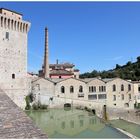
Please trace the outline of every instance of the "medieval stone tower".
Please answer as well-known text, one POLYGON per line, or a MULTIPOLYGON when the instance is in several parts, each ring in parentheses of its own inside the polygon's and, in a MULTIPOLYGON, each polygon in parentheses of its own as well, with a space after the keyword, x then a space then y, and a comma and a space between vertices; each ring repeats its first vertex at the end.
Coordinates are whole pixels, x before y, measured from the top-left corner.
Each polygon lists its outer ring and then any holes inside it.
POLYGON ((23 20, 22 18, 22 14, 6 9, 2 8, 0 10, 0 89, 4 90, 13 101, 21 107, 23 107, 25 103, 24 99, 27 94, 27 45, 27 40, 30 23, 23 20))

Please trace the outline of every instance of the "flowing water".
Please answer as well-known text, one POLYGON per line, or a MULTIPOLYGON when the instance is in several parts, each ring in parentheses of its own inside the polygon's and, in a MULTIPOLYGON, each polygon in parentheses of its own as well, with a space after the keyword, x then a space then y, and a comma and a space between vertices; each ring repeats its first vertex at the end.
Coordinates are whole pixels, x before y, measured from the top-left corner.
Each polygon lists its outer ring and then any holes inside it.
POLYGON ((92 115, 87 112, 82 110, 78 110, 74 109, 67 111, 63 109, 51 109, 48 111, 29 111, 25 112, 30 116, 37 126, 41 128, 43 130, 42 131, 46 132, 49 138, 128 138, 127 136, 122 133, 118 131, 112 127, 106 125, 97 117, 92 115))

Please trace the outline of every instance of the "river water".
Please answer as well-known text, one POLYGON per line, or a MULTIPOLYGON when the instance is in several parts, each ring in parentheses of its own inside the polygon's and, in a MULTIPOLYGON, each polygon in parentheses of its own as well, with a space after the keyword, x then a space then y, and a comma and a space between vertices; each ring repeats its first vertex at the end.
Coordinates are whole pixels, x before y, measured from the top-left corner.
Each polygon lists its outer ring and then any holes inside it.
POLYGON ((67 111, 63 109, 51 109, 48 111, 29 111, 25 112, 30 116, 37 126, 41 128, 48 136, 50 138, 128 138, 127 136, 120 132, 115 129, 114 128, 104 124, 98 117, 92 115, 88 112, 81 110, 74 109, 67 111))

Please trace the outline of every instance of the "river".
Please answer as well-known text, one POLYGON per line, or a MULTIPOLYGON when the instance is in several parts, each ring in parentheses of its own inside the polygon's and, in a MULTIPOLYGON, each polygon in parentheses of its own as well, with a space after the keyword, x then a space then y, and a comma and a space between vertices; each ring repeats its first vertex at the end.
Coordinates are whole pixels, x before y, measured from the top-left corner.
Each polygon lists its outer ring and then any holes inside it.
POLYGON ((29 111, 25 112, 30 116, 37 126, 41 128, 48 136, 50 138, 128 138, 127 136, 113 128, 114 127, 111 127, 102 122, 98 117, 93 115, 86 111, 74 109, 67 111, 63 109, 51 109, 47 111, 29 111))

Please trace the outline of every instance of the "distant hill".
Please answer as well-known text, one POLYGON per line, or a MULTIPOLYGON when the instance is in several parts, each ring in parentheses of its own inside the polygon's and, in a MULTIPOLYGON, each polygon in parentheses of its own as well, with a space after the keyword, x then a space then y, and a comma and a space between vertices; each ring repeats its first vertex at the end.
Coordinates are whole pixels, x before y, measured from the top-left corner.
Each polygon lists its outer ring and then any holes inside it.
POLYGON ((128 79, 126 80, 131 79, 133 81, 140 80, 140 55, 138 58, 137 56, 137 61, 133 63, 130 61, 128 61, 125 65, 121 66, 118 64, 116 64, 116 68, 111 70, 105 71, 99 71, 93 70, 92 72, 88 72, 81 74, 80 73, 80 78, 89 78, 98 77, 98 76, 102 78, 110 78, 119 77, 123 79, 128 79))

